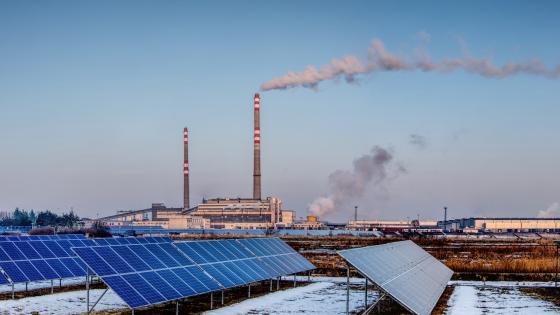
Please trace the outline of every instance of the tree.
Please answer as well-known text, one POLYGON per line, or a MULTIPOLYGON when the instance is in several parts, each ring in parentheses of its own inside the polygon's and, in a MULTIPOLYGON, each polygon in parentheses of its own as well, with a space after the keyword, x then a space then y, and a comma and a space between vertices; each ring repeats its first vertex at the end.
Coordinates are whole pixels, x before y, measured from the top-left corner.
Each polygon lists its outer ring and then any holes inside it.
POLYGON ((37 219, 37 224, 43 226, 55 226, 57 223, 57 219, 58 215, 55 214, 48 210, 39 213, 37 219))

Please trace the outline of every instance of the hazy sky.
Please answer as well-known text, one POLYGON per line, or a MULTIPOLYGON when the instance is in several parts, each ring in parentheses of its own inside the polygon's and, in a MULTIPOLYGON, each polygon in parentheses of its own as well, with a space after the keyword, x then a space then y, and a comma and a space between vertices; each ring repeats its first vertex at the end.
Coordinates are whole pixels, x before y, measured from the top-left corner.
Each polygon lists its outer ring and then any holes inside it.
MULTIPOLYGON (((538 59, 551 69, 560 63, 560 1, 497 1, 402 1, 330 1, 12 1, 0 0, 0 211, 16 207, 61 211, 72 207, 82 216, 109 215, 117 210, 145 208, 155 201, 178 207, 182 199, 182 127, 190 127, 191 200, 197 202, 203 197, 250 196, 252 184, 252 96, 263 82, 312 65, 320 66, 347 55, 366 58, 369 45, 376 38, 382 40, 388 50, 404 58, 413 58, 420 47, 438 60, 469 55, 492 60, 496 65, 538 59)), ((439 218, 446 204, 452 216, 533 216, 560 200, 560 80, 525 74, 498 79, 460 71, 436 73, 418 71, 374 72, 349 85, 343 80, 321 82, 315 90, 301 87, 262 93, 263 194, 281 197, 285 206, 305 216, 309 204, 316 198, 329 195, 328 176, 336 170, 351 170, 352 162, 377 145, 390 150, 395 160, 408 170, 378 186, 367 187, 365 194, 326 219, 344 221, 352 216, 352 204, 359 204, 362 218, 439 218)))

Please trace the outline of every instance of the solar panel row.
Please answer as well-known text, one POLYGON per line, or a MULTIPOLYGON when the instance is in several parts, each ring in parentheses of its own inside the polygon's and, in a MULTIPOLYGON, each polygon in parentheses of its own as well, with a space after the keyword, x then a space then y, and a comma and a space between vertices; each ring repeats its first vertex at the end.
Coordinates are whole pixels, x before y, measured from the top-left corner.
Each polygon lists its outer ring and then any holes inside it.
POLYGON ((152 244, 105 246, 73 248, 76 253, 86 264, 95 273, 132 308, 156 304, 222 289, 219 283, 206 274, 203 270, 179 251, 170 243, 156 243, 152 244))
POLYGON ((102 245, 165 243, 170 243, 172 239, 165 237, 133 238, 105 238, 93 239, 67 238, 63 237, 62 239, 52 240, 47 239, 43 240, 9 241, 0 242, 0 284, 27 282, 60 279, 85 276, 86 274, 85 268, 81 260, 75 257, 72 247, 88 247, 102 245))
POLYGON ((186 242, 132 245, 83 247, 72 249, 85 263, 92 270, 132 308, 136 308, 165 302, 222 289, 229 288, 293 273, 314 269, 313 265, 279 239, 258 239, 245 242, 234 240, 204 241, 190 241, 186 242))
POLYGON ((85 271, 83 265, 79 259, 73 256, 70 248, 74 246, 91 246, 88 240, 71 239, 58 241, 50 240, 23 241, 7 242, 0 242, 0 267, 4 272, 8 279, 13 283, 67 278, 72 277, 85 276, 85 271))

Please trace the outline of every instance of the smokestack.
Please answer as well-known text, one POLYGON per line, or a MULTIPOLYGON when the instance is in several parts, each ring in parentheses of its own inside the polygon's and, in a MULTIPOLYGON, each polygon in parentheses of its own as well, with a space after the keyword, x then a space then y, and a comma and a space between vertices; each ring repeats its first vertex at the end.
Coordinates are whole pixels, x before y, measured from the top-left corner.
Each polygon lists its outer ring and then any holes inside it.
POLYGON ((188 153, 188 128, 185 127, 184 130, 184 206, 183 204, 184 209, 189 209, 190 207, 189 194, 189 174, 188 153))
POLYGON ((358 206, 355 206, 354 209, 355 210, 354 213, 354 221, 357 221, 358 219, 358 206))
POLYGON ((259 93, 255 93, 254 98, 254 160, 253 183, 253 199, 257 200, 261 200, 261 176, 260 153, 260 97, 259 93))

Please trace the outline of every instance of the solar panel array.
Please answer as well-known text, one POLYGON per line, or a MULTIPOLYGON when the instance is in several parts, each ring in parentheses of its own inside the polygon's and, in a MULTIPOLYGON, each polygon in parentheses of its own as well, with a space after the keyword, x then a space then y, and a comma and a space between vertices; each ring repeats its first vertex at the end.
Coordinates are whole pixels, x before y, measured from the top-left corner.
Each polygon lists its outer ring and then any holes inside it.
POLYGON ((386 244, 339 251, 341 256, 361 273, 369 279, 400 304, 414 314, 430 314, 444 290, 453 273, 454 272, 417 245, 411 241, 400 241, 386 244))
POLYGON ((107 238, 87 239, 82 235, 49 235, 45 236, 18 236, 9 240, 0 240, 0 284, 15 283, 60 279, 85 276, 86 274, 85 267, 80 259, 75 256, 72 247, 86 247, 102 245, 140 244, 161 243, 170 243, 171 239, 167 237, 127 238, 107 238))
POLYGON ((279 239, 256 239, 246 240, 185 241, 185 242, 116 246, 112 245, 77 248, 72 249, 84 262, 91 269, 132 308, 136 308, 175 300, 191 296, 238 286, 293 273, 306 271, 315 268, 312 264, 279 239))
POLYGON ((81 258, 92 271, 96 274, 132 308, 162 303, 222 289, 220 285, 191 260, 184 255, 171 243, 156 243, 152 244, 105 246, 74 248, 75 253, 81 258))

